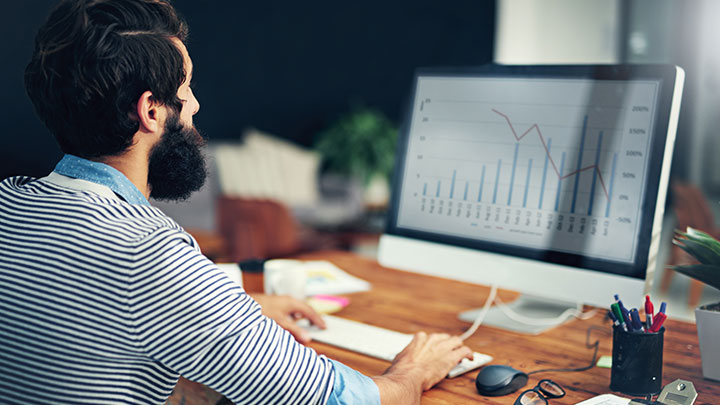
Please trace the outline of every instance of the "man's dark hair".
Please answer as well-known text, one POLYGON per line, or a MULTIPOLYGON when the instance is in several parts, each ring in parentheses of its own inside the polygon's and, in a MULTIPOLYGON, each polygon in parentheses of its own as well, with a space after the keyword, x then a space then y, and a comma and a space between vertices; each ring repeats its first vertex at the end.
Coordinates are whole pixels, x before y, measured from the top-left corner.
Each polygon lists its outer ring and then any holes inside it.
POLYGON ((187 36, 187 25, 166 0, 64 0, 54 9, 36 36, 34 53, 25 71, 26 89, 38 114, 57 140, 63 152, 86 158, 117 155, 132 145, 133 138, 140 124, 132 115, 135 104, 144 91, 152 92, 153 100, 177 111, 182 107, 176 92, 186 77, 182 53, 171 39, 176 38, 185 43, 187 36))

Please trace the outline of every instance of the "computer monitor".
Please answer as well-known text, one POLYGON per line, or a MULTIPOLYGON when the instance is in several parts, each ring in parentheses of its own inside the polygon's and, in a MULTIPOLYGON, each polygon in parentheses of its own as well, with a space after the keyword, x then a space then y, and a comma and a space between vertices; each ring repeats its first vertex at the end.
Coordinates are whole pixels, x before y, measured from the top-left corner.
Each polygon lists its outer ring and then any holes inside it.
MULTIPOLYGON (((421 69, 416 73, 407 119, 400 136, 387 227, 380 241, 378 260, 384 266, 510 289, 535 297, 607 307, 618 293, 629 305, 640 306, 655 267, 684 78, 683 69, 673 66, 489 66, 473 69, 421 69)), ((523 331, 525 325, 499 322, 505 327, 523 331)), ((546 304, 526 303, 525 309, 532 311, 546 304)), ((538 333, 542 328, 525 331, 538 333)))

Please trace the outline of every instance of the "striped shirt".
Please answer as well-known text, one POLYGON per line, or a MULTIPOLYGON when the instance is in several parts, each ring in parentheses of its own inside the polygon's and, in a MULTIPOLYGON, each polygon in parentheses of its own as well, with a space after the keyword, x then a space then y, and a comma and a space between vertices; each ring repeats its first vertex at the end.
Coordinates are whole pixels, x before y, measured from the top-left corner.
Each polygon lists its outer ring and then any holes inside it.
MULTIPOLYGON (((372 398, 372 402, 379 403, 377 388, 370 379, 303 346, 273 321, 262 315, 260 306, 200 252, 194 239, 158 209, 144 203, 128 204, 127 191, 118 191, 97 180, 74 179, 54 173, 45 178, 11 177, 0 184, 0 403, 116 404, 131 403, 163 404, 172 391, 180 375, 213 388, 238 404, 312 404, 345 402, 342 398, 372 398)), ((132 184, 123 176, 108 183, 132 184)), ((111 179, 119 172, 103 176, 111 179)))

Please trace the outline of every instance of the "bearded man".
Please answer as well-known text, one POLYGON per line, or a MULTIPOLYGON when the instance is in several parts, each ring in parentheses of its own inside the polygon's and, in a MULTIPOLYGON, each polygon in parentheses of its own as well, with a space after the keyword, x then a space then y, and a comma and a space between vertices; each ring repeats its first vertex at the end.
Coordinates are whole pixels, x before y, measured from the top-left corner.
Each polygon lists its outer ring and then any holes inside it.
POLYGON ((213 388, 236 403, 268 404, 419 403, 420 394, 442 379, 470 351, 457 337, 419 333, 382 376, 367 377, 310 349, 288 316, 299 313, 323 327, 321 318, 301 302, 282 297, 250 296, 201 253, 195 240, 174 221, 149 204, 148 199, 183 200, 203 185, 206 173, 203 151, 204 140, 191 121, 200 108, 191 86, 193 64, 186 47, 187 26, 168 2, 161 0, 65 0, 55 8, 37 34, 34 53, 25 73, 26 89, 37 111, 65 154, 51 174, 44 178, 14 177, 0 182, 0 397, 11 403, 66 404, 162 404, 169 397, 180 375, 213 388))

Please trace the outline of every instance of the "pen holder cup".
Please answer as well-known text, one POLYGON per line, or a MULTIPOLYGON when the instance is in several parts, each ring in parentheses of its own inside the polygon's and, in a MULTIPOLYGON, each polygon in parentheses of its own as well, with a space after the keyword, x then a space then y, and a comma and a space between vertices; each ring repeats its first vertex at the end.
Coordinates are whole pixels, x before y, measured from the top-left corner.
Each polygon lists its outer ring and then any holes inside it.
POLYGON ((640 396, 659 393, 662 387, 662 376, 664 328, 655 333, 627 332, 617 326, 613 332, 613 342, 611 376, 610 389, 627 395, 640 396))

